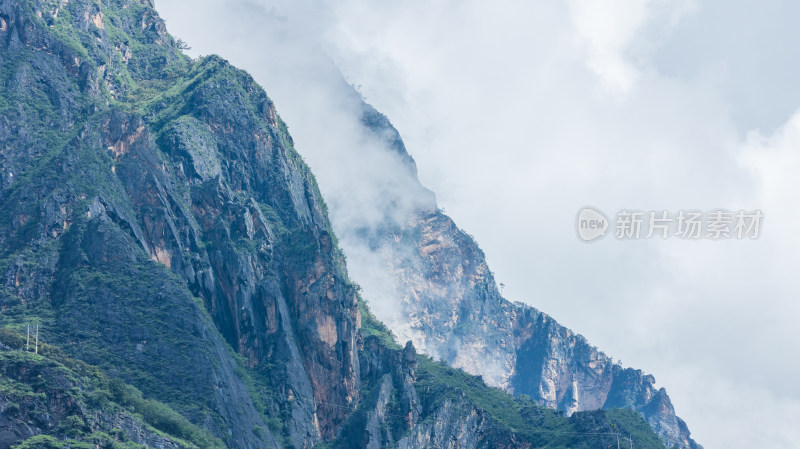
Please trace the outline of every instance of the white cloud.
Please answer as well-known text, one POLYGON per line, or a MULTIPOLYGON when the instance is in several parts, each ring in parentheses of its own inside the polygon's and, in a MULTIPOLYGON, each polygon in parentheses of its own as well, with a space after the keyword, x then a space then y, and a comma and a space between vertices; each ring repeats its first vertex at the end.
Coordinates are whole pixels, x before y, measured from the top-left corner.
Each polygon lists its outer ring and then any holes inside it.
MULTIPOLYGON (((759 201, 765 209, 771 212, 769 227, 771 234, 781 236, 780 247, 791 255, 795 253, 794 249, 800 248, 800 233, 797 228, 800 221, 800 208, 797 204, 797 197, 800 192, 800 136, 800 112, 796 112, 787 123, 770 136, 765 136, 756 130, 747 135, 746 143, 740 155, 740 162, 752 172, 757 181, 756 185, 759 201)), ((791 265, 785 265, 787 269, 791 265)))
POLYGON ((614 93, 625 93, 635 84, 641 74, 643 60, 658 34, 667 33, 683 14, 690 12, 695 6, 691 0, 569 0, 568 3, 577 41, 585 49, 587 65, 600 79, 605 88, 614 93), (650 32, 645 37, 645 31, 650 32))
POLYGON ((586 48, 587 56, 587 64, 601 79, 607 88, 613 91, 626 92, 638 78, 639 70, 626 54, 636 35, 647 19, 647 2, 639 0, 570 0, 569 3, 571 15, 575 24, 577 37, 586 48))
POLYGON ((800 412, 800 402, 764 386, 745 382, 731 381, 726 373, 720 373, 712 366, 699 363, 692 366, 672 366, 673 377, 669 379, 684 387, 677 398, 673 393, 673 401, 680 401, 676 409, 677 413, 685 417, 686 411, 695 410, 689 424, 700 429, 718 429, 713 435, 709 435, 701 441, 706 448, 796 448, 797 437, 796 422, 800 412))

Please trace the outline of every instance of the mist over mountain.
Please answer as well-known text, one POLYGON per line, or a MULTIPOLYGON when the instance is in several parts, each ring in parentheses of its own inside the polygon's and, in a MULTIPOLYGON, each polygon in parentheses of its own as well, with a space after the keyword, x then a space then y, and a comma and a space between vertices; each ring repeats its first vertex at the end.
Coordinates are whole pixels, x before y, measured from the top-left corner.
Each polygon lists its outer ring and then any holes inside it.
MULTIPOLYGON (((360 108, 342 109, 353 89, 342 84, 340 75, 399 129, 409 152, 414 156, 423 185, 435 191, 438 205, 481 245, 496 280, 506 284, 502 295, 545 312, 628 366, 642 368, 666 387, 679 415, 687 420, 694 436, 708 447, 793 447, 798 436, 792 421, 800 410, 795 378, 800 365, 784 356, 797 351, 798 286, 790 272, 798 262, 797 213, 791 205, 797 186, 798 93, 791 81, 800 68, 791 55, 797 51, 796 3, 782 0, 759 5, 708 0, 674 2, 613 0, 553 2, 510 1, 498 5, 475 1, 379 3, 357 0, 336 2, 204 1, 192 12, 170 0, 157 4, 172 30, 191 44, 190 54, 223 53, 265 85, 286 119, 330 206, 336 234, 349 228, 336 224, 373 214, 334 205, 363 194, 347 189, 354 172, 367 179, 399 176, 347 156, 361 139, 360 108), (759 240, 749 242, 690 242, 675 240, 620 243, 610 238, 589 247, 575 238, 575 211, 588 204, 611 214, 620 209, 764 209, 768 222, 759 240), (332 125, 318 133, 321 122, 332 125)), ((341 237, 353 277, 372 294, 371 304, 389 324, 399 309, 392 280, 370 252, 354 252, 361 242, 341 237)))
MULTIPOLYGON (((175 449, 326 448, 602 448, 623 442, 640 447, 664 448, 663 442, 639 413, 623 408, 564 414, 525 396, 514 397, 485 383, 483 379, 418 353, 412 341, 400 344, 370 310, 369 301, 352 281, 317 182, 270 97, 254 78, 218 55, 192 59, 181 51, 186 45, 172 37, 149 0, 31 0, 0 3, 0 312, 0 449, 132 449, 146 447, 175 449)), ((405 218, 408 212, 438 214, 432 193, 416 183, 414 164, 388 120, 351 93, 340 105, 343 111, 357 111, 358 149, 368 155, 371 145, 382 150, 373 159, 396 173, 382 190, 359 197, 368 211, 389 193, 397 198, 351 227, 354 236, 405 218)), ((321 115, 319 125, 323 133, 330 122, 321 115)))
MULTIPOLYGON (((665 390, 655 387, 655 379, 639 371, 623 368, 581 338, 535 309, 510 303, 501 297, 492 274, 478 245, 439 210, 431 193, 417 180, 417 169, 400 136, 386 117, 367 104, 346 82, 334 64, 313 44, 292 34, 279 17, 266 12, 257 19, 264 22, 262 39, 272 44, 260 56, 249 53, 246 36, 231 36, 242 41, 231 57, 251 65, 264 80, 276 80, 285 93, 309 90, 314 93, 284 99, 296 115, 300 129, 313 130, 302 134, 307 157, 320 169, 320 180, 330 205, 334 228, 348 260, 349 271, 360 284, 378 318, 385 322, 400 341, 411 340, 420 351, 480 376, 490 384, 530 397, 546 406, 568 412, 626 406, 640 411, 669 446, 696 447, 685 424, 676 415, 665 390), (283 55, 298 68, 298 76, 285 77, 265 61, 283 55), (263 65, 252 58, 265 58, 263 65)), ((224 6, 210 2, 206 14, 212 16, 233 14, 224 6)))

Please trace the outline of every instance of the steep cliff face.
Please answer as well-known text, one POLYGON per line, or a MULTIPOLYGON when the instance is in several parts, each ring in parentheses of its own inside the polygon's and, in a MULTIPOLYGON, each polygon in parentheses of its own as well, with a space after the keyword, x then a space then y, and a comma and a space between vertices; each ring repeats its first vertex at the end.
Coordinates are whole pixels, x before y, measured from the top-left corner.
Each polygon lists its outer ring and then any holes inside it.
POLYGON ((515 368, 510 377, 510 382, 514 392, 529 395, 548 407, 563 410, 568 414, 584 410, 626 408, 639 411, 668 447, 695 448, 701 447, 691 439, 689 430, 685 423, 677 416, 665 389, 655 387, 655 378, 640 371, 615 364, 611 358, 589 344, 585 338, 560 325, 550 317, 532 308, 519 306, 514 327, 517 346, 515 368))
POLYGON ((411 341, 401 349, 392 343, 387 329, 374 323, 368 314, 364 324, 368 334, 361 349, 361 372, 363 399, 344 426, 333 447, 346 448, 374 448, 393 447, 410 449, 435 448, 526 448, 540 447, 599 448, 613 446, 620 435, 627 445, 629 436, 636 447, 665 448, 656 435, 636 412, 626 410, 578 412, 569 417, 560 412, 545 408, 526 396, 512 397, 499 389, 487 386, 481 378, 450 367, 443 362, 436 362, 424 355, 418 355, 411 341))
POLYGON ((2 325, 15 326, 34 319, 43 322, 43 336, 75 356, 128 380, 150 396, 166 401, 234 447, 272 447, 285 440, 303 448, 332 435, 358 397, 358 363, 356 345, 359 312, 316 185, 267 95, 249 76, 216 57, 195 61, 183 56, 148 1, 57 1, 0 3, 0 62, 3 66, 0 125, 1 220, 2 325), (329 404, 319 414, 317 404, 329 404))
POLYGON ((479 249, 465 233, 458 229, 450 218, 438 211, 414 214, 404 227, 387 226, 380 232, 371 235, 370 245, 381 258, 386 270, 396 274, 393 279, 401 312, 398 317, 387 320, 400 341, 411 340, 422 352, 483 376, 490 384, 506 388, 510 387, 509 374, 514 369, 515 351, 513 335, 513 306, 501 298, 494 285, 494 280, 479 249))
MULTIPOLYGON (((365 288, 366 293, 394 303, 397 307, 375 308, 379 318, 385 321, 401 341, 410 340, 423 352, 484 378, 488 383, 514 393, 528 395, 541 404, 570 414, 580 411, 625 407, 639 411, 668 445, 683 448, 700 447, 692 440, 686 424, 677 417, 665 390, 656 388, 654 378, 639 371, 614 364, 612 359, 591 345, 581 336, 562 326, 542 312, 520 303, 511 303, 501 296, 483 254, 472 237, 460 230, 451 219, 434 207, 426 206, 403 210, 401 216, 385 214, 386 219, 378 225, 366 225, 360 232, 343 234, 343 245, 361 257, 351 258, 351 266, 355 274, 381 272, 380 286, 374 286, 376 277, 355 277, 365 288), (367 270, 353 264, 370 265, 367 270)), ((376 119, 373 108, 365 106, 363 123, 376 135, 385 136, 388 151, 405 153, 396 131, 386 119, 376 119)), ((393 192, 396 196, 420 197, 420 186, 393 192)), ((397 167, 415 178, 417 169, 412 161, 397 167)))
MULTIPOLYGON (((250 77, 216 56, 193 60, 184 56, 147 0, 33 0, 0 4, 0 342, 0 449, 136 448, 193 449, 336 446, 381 448, 486 447, 598 448, 608 446, 612 434, 629 434, 639 447, 662 447, 638 415, 564 415, 487 386, 481 379, 417 355, 412 343, 401 350, 358 299, 357 288, 350 283, 315 179, 293 147, 292 140, 268 96, 250 77), (39 324, 42 354, 31 354, 23 343, 25 324, 39 324)), ((435 211, 431 193, 419 185, 420 205, 434 219, 412 234, 429 255, 446 255, 448 248, 463 241, 431 237, 453 223, 435 211)), ((464 272, 486 272, 476 251, 447 258, 449 266, 414 265, 415 272, 433 273, 428 285, 433 288, 464 272)), ((414 164, 386 119, 375 112, 364 121, 382 139, 388 139, 411 174, 414 164)), ((474 348, 482 342, 460 324, 477 316, 469 307, 459 307, 454 317, 440 309, 435 317, 450 316, 449 332, 460 332, 474 348)), ((464 284, 443 293, 464 295, 478 286, 468 275, 464 284)), ((485 314, 506 306, 495 292, 485 314)), ((492 281, 478 287, 492 293, 492 281)))

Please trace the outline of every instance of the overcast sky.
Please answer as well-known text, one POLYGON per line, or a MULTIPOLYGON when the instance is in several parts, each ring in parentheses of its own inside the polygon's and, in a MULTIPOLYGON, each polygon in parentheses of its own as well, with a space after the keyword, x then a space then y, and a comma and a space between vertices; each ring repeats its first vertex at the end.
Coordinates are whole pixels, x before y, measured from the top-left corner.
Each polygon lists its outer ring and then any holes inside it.
POLYGON ((800 280, 800 201, 800 25, 800 3, 787 0, 735 1, 701 0, 444 1, 202 0, 189 4, 175 0, 156 0, 170 31, 190 43, 193 55, 218 53, 252 73, 274 100, 330 202, 351 188, 354 177, 332 160, 356 143, 336 113, 334 64, 368 101, 394 121, 416 161, 422 182, 436 192, 439 203, 480 244, 508 299, 526 302, 550 314, 623 363, 652 373, 667 390, 698 441, 708 449, 795 448, 800 440, 800 280), (761 237, 753 241, 619 241, 610 236, 587 245, 576 238, 575 219, 579 209, 590 204, 612 216, 619 210, 762 209, 765 217, 761 237))

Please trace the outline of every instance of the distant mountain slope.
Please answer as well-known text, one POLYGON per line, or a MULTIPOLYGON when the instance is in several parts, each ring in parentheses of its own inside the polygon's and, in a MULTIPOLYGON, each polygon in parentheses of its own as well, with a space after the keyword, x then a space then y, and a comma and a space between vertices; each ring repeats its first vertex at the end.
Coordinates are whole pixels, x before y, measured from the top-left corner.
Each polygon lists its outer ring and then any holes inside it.
POLYGON ((423 352, 484 378, 490 384, 518 394, 528 395, 541 404, 570 414, 579 411, 624 407, 639 411, 668 445, 686 449, 700 448, 691 438, 687 426, 675 413, 666 391, 655 387, 655 377, 613 363, 612 359, 588 343, 585 338, 560 325, 547 315, 527 305, 507 301, 500 295, 494 278, 477 243, 436 206, 416 177, 416 166, 389 120, 365 103, 363 107, 363 125, 377 137, 385 139, 385 149, 401 155, 397 168, 413 181, 393 190, 386 204, 416 204, 416 207, 397 207, 381 221, 365 220, 362 227, 340 234, 355 279, 365 288, 364 292, 394 306, 377 307, 376 312, 401 340, 410 339, 423 352))
POLYGON ((418 356, 410 341, 401 349, 392 342, 388 329, 367 312, 364 316, 364 342, 361 354, 362 401, 344 426, 339 436, 331 446, 335 448, 375 448, 384 447, 437 449, 442 448, 610 448, 618 441, 642 448, 664 448, 658 437, 635 411, 620 409, 609 411, 577 412, 567 419, 562 413, 541 406, 525 396, 513 397, 499 389, 487 387, 481 378, 450 367, 444 362, 436 362, 426 356, 418 356))

